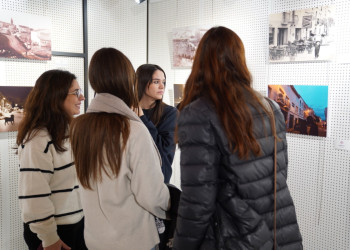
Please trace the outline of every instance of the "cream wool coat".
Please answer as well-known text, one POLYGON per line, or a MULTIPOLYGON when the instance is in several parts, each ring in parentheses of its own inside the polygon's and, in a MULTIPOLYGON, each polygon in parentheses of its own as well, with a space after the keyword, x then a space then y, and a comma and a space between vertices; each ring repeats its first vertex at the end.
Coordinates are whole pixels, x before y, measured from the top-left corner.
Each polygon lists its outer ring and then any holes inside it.
POLYGON ((116 113, 126 116, 130 119, 130 133, 122 159, 120 171, 118 177, 110 179, 106 174, 102 176, 102 182, 93 185, 91 190, 80 188, 82 204, 85 216, 85 228, 84 235, 86 244, 89 250, 149 250, 159 243, 159 238, 155 223, 154 215, 165 219, 169 203, 169 191, 165 184, 161 170, 161 160, 157 149, 147 129, 137 115, 120 99, 110 94, 103 93, 97 94, 86 112, 91 113, 101 112, 116 113))

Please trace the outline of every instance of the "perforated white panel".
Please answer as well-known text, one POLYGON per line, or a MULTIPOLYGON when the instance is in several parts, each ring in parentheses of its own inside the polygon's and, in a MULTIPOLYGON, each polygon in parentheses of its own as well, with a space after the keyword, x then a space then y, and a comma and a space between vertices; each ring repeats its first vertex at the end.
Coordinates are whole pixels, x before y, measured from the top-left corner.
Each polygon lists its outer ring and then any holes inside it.
POLYGON ((1 9, 49 17, 51 19, 52 27, 51 37, 52 41, 52 50, 55 51, 68 52, 83 53, 83 37, 82 0, 57 0, 53 1, 47 0, 13 0, 9 1, 5 0, 1 0, 1 9))
MULTIPOLYGON (((293 134, 287 135, 289 158, 288 183, 295 203, 305 249, 350 249, 349 241, 350 237, 349 198, 350 193, 349 176, 350 155, 349 151, 339 150, 334 149, 334 139, 350 140, 350 134, 350 64, 342 64, 336 61, 330 62, 297 62, 274 64, 268 64, 268 40, 269 14, 328 5, 335 5, 336 9, 335 17, 336 27, 336 58, 350 53, 350 0, 254 0, 242 1, 220 0, 169 0, 150 2, 150 58, 152 63, 159 64, 167 73, 167 88, 172 89, 174 83, 185 83, 191 70, 185 69, 172 69, 171 64, 172 47, 170 40, 172 29, 186 26, 217 25, 223 25, 235 31, 241 38, 245 46, 248 66, 253 76, 253 87, 259 91, 266 93, 268 84, 321 85, 327 85, 329 93, 328 100, 328 121, 327 138, 311 137, 293 134)), ((172 183, 180 185, 179 159, 179 151, 177 151, 174 158, 172 183)), ((174 99, 168 96, 167 100, 171 103, 174 99)), ((169 90, 169 95, 174 92, 169 90)))
MULTIPOLYGON (((146 63, 146 47, 147 7, 146 2, 140 4, 136 4, 135 1, 129 0, 110 1, 88 0, 88 22, 89 44, 88 52, 90 60, 95 51, 103 47, 113 47, 119 50, 129 58, 135 69, 140 65, 146 63)), ((93 90, 89 86, 89 99, 91 100, 93 96, 93 90)))

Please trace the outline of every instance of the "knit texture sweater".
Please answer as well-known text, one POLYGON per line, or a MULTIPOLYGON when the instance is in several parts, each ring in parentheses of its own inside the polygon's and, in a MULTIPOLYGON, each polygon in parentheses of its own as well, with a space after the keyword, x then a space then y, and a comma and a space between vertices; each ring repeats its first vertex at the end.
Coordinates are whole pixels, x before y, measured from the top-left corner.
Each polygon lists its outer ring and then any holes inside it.
MULTIPOLYGON (((169 191, 167 187, 164 183, 164 179, 161 170, 161 165, 160 156, 149 132, 137 115, 119 98, 109 94, 103 93, 97 95, 92 101, 86 113, 97 113, 102 112, 113 113, 125 116, 129 119, 130 127, 130 134, 123 152, 119 174, 110 178, 103 172, 101 182, 91 182, 92 190, 81 188, 81 195, 85 218, 85 224, 84 235, 86 244, 89 250, 127 250, 152 249, 159 241, 159 236, 156 227, 154 216, 165 218, 169 202, 169 191)), ((104 167, 109 170, 109 165, 104 167)))
POLYGON ((29 141, 19 146, 19 161, 20 165, 19 180, 19 199, 22 218, 23 222, 28 224, 32 232, 37 234, 38 238, 42 241, 44 247, 48 246, 58 241, 59 237, 57 233, 57 225, 75 224, 83 218, 82 208, 78 191, 79 188, 77 180, 75 167, 72 161, 71 149, 69 140, 65 140, 64 147, 68 150, 62 153, 57 152, 46 129, 42 129, 29 141))

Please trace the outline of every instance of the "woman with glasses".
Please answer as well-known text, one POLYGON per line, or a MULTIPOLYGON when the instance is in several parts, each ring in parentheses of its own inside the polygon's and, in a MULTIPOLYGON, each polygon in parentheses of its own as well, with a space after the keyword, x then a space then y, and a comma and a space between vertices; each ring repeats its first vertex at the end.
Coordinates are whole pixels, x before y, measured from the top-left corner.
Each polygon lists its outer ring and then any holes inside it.
POLYGON ((81 102, 85 100, 74 74, 67 71, 57 70, 49 70, 41 75, 37 80, 34 87, 28 96, 24 108, 24 117, 19 126, 17 140, 20 167, 19 172, 19 198, 24 226, 24 239, 30 250, 43 249, 47 250, 72 249, 86 249, 83 236, 84 221, 82 208, 78 191, 79 188, 69 140, 69 125, 75 115, 80 113, 81 102))
POLYGON ((177 109, 164 103, 162 100, 166 85, 166 76, 164 70, 157 65, 151 64, 143 64, 138 68, 136 72, 138 92, 138 97, 140 101, 140 105, 138 111, 138 115, 148 129, 159 150, 162 160, 162 167, 161 165, 165 183, 169 183, 172 174, 172 170, 171 166, 173 161, 175 150, 174 135, 177 113, 177 109))
POLYGON ((78 117, 72 122, 70 135, 77 173, 81 186, 81 196, 85 217, 85 228, 84 233, 86 244, 89 249, 116 249, 120 250, 139 249, 151 250, 158 244, 159 239, 154 216, 165 218, 169 205, 169 190, 165 184, 160 165, 160 158, 156 146, 146 128, 140 119, 131 108, 139 106, 137 96, 134 91, 135 83, 135 71, 129 59, 121 52, 113 48, 102 48, 93 54, 89 68, 89 78, 91 86, 96 93, 86 113, 78 117))

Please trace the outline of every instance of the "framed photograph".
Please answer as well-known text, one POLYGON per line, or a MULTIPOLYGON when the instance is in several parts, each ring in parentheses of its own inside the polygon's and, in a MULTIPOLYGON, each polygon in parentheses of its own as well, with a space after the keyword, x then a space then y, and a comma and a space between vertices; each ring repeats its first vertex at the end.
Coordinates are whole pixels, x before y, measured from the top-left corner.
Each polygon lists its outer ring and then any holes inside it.
POLYGON ((186 84, 175 84, 173 85, 174 87, 174 107, 178 107, 176 106, 180 104, 179 103, 183 100, 183 92, 185 85, 186 84))
POLYGON ((0 10, 0 57, 11 58, 24 58, 36 60, 51 60, 51 22, 49 18, 44 16, 39 16, 28 14, 0 10))
POLYGON ((286 132, 305 135, 326 137, 327 133, 327 121, 328 99, 328 86, 306 85, 268 85, 268 97, 278 103, 285 118, 286 132))
POLYGON ((173 62, 172 64, 174 68, 191 68, 196 50, 201 39, 206 32, 210 27, 183 27, 181 28, 177 28, 172 31, 173 55, 173 62))
POLYGON ((335 45, 335 23, 334 19, 335 13, 335 6, 329 5, 331 6, 325 6, 315 7, 310 9, 294 10, 269 15, 269 62, 273 63, 299 61, 331 61, 335 59, 336 52, 335 45))
POLYGON ((33 87, 20 87, 4 86, 0 86, 0 132, 4 132, 17 131, 18 126, 24 115, 24 105, 27 97, 33 87))

